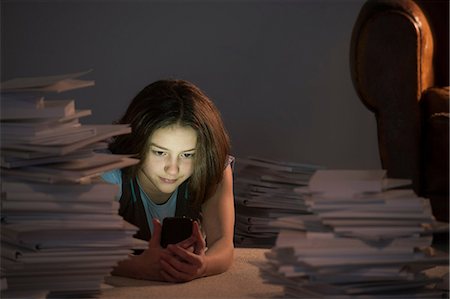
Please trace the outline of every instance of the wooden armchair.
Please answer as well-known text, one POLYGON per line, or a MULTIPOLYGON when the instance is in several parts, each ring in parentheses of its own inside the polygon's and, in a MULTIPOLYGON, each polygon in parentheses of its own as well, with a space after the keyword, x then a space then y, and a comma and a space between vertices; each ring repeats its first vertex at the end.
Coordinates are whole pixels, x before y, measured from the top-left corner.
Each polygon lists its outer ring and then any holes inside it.
POLYGON ((448 222, 449 190, 449 82, 448 44, 449 1, 369 0, 363 5, 353 29, 350 53, 350 65, 353 84, 362 102, 376 116, 379 150, 382 166, 390 177, 413 179, 413 187, 417 194, 430 199, 434 216, 439 220, 448 222))

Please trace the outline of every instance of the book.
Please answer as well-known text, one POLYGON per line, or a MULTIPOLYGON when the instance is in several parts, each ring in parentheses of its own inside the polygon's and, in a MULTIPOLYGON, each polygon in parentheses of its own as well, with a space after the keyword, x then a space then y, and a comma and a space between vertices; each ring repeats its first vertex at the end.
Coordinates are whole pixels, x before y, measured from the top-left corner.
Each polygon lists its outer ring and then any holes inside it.
POLYGON ((264 247, 269 248, 273 245, 279 229, 269 225, 270 221, 281 215, 304 214, 308 212, 304 196, 295 192, 296 188, 307 185, 310 177, 318 169, 322 166, 293 162, 280 161, 254 156, 246 158, 237 157, 235 161, 234 184, 234 188, 236 208, 236 218, 235 241, 236 246, 264 247))
POLYGON ((19 158, 15 157, 1 156, 0 159, 0 166, 6 168, 15 168, 31 166, 46 164, 50 164, 71 161, 76 159, 85 158, 92 156, 94 152, 90 150, 83 150, 81 151, 76 151, 63 156, 49 156, 27 159, 19 158))
POLYGON ((285 295, 293 297, 342 298, 361 296, 365 298, 423 298, 420 296, 442 296, 442 291, 433 289, 433 286, 441 285, 443 277, 433 277, 426 275, 424 271, 439 266, 448 266, 449 258, 447 254, 441 255, 432 250, 433 232, 448 231, 448 224, 436 223, 431 211, 429 199, 418 197, 411 189, 406 189, 409 183, 404 180, 390 182, 383 170, 327 170, 319 169, 313 175, 308 185, 296 188, 295 192, 301 196, 309 214, 283 215, 269 221, 268 225, 279 230, 274 245, 266 255, 267 262, 258 264, 261 276, 266 282, 283 286, 285 295))
POLYGON ((31 136, 37 136, 41 135, 50 134, 54 131, 57 131, 61 129, 61 127, 65 127, 73 125, 80 124, 79 119, 83 117, 89 116, 92 112, 88 108, 83 110, 75 110, 75 113, 68 116, 54 118, 54 117, 38 119, 23 119, 12 121, 2 122, 2 134, 11 135, 17 134, 31 136))
POLYGON ((54 118, 68 117, 75 114, 75 104, 74 100, 43 100, 40 105, 36 108, 31 106, 28 108, 23 105, 14 106, 11 102, 7 108, 1 110, 0 118, 2 121, 6 120, 29 119, 54 118))
POLYGON ((74 195, 77 197, 92 194, 96 196, 101 194, 114 195, 118 192, 119 187, 115 185, 107 183, 100 179, 90 184, 59 184, 51 185, 43 183, 9 180, 11 179, 4 178, 0 183, 0 192, 11 198, 20 194, 34 194, 36 197, 40 194, 44 194, 47 196, 60 197, 60 200, 65 200, 67 196, 74 195))
POLYGON ((55 130, 47 134, 40 134, 40 136, 9 135, 2 135, 2 146, 11 148, 12 147, 29 144, 30 145, 65 145, 72 144, 85 139, 95 136, 97 133, 96 128, 91 126, 83 126, 76 124, 75 125, 64 127, 59 130, 55 130))
POLYGON ((19 108, 30 109, 38 109, 43 107, 44 96, 40 95, 26 94, 22 93, 1 93, 1 106, 2 110, 8 111, 8 109, 15 109, 19 108))
POLYGON ((148 242, 136 239, 137 227, 125 221, 118 213, 120 204, 117 197, 120 186, 110 184, 103 181, 100 176, 104 172, 134 165, 140 161, 127 155, 114 155, 107 151, 109 139, 118 135, 131 133, 130 125, 85 125, 80 122, 80 118, 91 114, 91 110, 76 110, 75 100, 47 100, 46 93, 63 91, 81 87, 92 86, 94 82, 76 79, 86 72, 45 77, 21 78, 1 83, 1 96, 7 98, 8 115, 2 115, 0 202, 1 230, 1 252, 2 278, 6 285, 0 295, 7 298, 30 298, 34 296, 54 298, 94 298, 100 294, 104 280, 118 261, 125 259, 136 249, 145 250, 148 246, 148 242))
MULTIPOLYGON (((77 213, 112 214, 117 213, 119 207, 118 203, 113 201, 107 202, 81 202, 61 201, 57 202, 53 201, 44 201, 40 202, 34 201, 8 201, 4 200, 1 204, 2 211, 7 214, 7 213, 16 211, 27 212, 31 212, 36 213, 41 212, 64 213, 70 210, 77 213)), ((6 227, 3 228, 6 230, 6 227)))
MULTIPOLYGON (((24 160, 39 159, 56 158, 59 156, 54 154, 46 152, 38 152, 25 150, 11 149, 5 149, 1 148, 1 157, 3 157, 7 160, 24 160)), ((102 151, 106 150, 108 146, 107 143, 102 140, 101 141, 92 143, 75 150, 71 151, 65 155, 71 154, 76 155, 81 155, 90 154, 94 151, 102 151)), ((46 164, 45 162, 41 164, 46 164)))
MULTIPOLYGON (((36 182, 43 182, 52 184, 68 182, 77 183, 88 183, 91 179, 100 175, 104 172, 127 167, 137 164, 139 160, 132 158, 124 157, 120 157, 120 159, 115 161, 115 162, 102 165, 95 165, 91 167, 76 169, 63 169, 41 166, 35 166, 11 169, 4 169, 3 174, 13 178, 36 182)), ((72 161, 64 163, 76 163, 72 161)))
POLYGON ((49 122, 36 123, 36 122, 31 123, 19 122, 11 123, 13 122, 6 123, 2 128, 2 133, 3 137, 8 137, 8 138, 20 136, 21 137, 27 137, 50 136, 53 134, 58 133, 67 129, 82 126, 77 118, 63 122, 57 122, 53 123, 49 122))
POLYGON ((111 137, 124 134, 128 134, 131 132, 131 128, 127 125, 85 125, 86 128, 94 129, 96 131, 95 135, 72 142, 69 140, 64 140, 60 143, 49 145, 21 144, 18 143, 6 145, 4 146, 2 143, 2 149, 20 151, 25 152, 32 152, 45 153, 55 155, 64 155, 72 152, 94 143, 105 140, 111 137))
POLYGON ((378 193, 391 188, 396 188, 404 186, 411 185, 411 180, 407 179, 403 180, 399 179, 390 179, 386 178, 386 171, 381 169, 365 170, 323 170, 323 169, 314 173, 311 178, 308 185, 309 191, 313 193, 320 193, 324 196, 328 195, 335 198, 352 196, 358 193, 378 193))
POLYGON ((70 90, 92 86, 94 85, 94 80, 84 80, 76 79, 91 72, 93 70, 88 70, 86 71, 67 74, 46 76, 30 77, 20 77, 1 82, 0 87, 1 92, 38 92, 62 92, 70 90))

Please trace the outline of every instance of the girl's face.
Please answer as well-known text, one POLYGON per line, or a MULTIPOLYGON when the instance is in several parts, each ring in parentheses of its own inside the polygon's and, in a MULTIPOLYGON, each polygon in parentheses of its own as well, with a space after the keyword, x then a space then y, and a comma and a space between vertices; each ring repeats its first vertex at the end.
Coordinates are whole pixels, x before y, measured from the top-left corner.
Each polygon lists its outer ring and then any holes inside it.
POLYGON ((195 130, 188 126, 173 125, 168 127, 157 129, 150 138, 148 152, 138 175, 143 188, 151 199, 157 203, 161 203, 168 199, 170 195, 175 191, 177 187, 190 177, 193 172, 194 157, 197 141, 197 135, 195 130))

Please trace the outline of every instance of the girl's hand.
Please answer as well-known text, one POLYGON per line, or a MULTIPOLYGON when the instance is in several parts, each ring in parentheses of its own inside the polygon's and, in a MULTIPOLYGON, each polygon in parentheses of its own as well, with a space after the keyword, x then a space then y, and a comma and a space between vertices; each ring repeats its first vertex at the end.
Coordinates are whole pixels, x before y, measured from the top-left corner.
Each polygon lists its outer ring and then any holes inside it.
POLYGON ((147 280, 154 280, 161 281, 165 280, 161 274, 160 259, 164 249, 160 246, 161 232, 161 223, 156 219, 152 220, 154 228, 152 236, 148 244, 148 248, 139 255, 132 255, 129 259, 119 262, 117 267, 112 272, 113 275, 118 275, 147 280))
POLYGON ((197 221, 193 222, 193 232, 191 237, 177 244, 171 244, 167 246, 166 251, 162 252, 160 261, 161 275, 166 281, 175 282, 186 282, 204 276, 207 267, 205 258, 206 244, 197 221))

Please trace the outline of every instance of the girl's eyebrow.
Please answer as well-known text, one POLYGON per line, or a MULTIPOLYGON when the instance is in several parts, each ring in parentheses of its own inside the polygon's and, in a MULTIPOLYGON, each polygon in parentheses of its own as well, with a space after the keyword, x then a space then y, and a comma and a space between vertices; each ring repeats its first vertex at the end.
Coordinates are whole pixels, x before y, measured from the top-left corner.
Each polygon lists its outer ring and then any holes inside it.
MULTIPOLYGON (((158 145, 154 143, 151 143, 151 146, 153 146, 163 150, 170 151, 170 150, 164 147, 158 145)), ((193 149, 185 150, 181 152, 186 152, 193 151, 196 149, 194 148, 193 149)))

